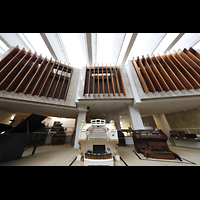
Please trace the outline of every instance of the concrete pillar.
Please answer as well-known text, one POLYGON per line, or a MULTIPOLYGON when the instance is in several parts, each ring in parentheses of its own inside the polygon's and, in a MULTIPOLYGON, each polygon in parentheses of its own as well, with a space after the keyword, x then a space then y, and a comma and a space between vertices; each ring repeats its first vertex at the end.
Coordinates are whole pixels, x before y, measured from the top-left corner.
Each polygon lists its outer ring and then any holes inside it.
POLYGON ((4 110, 0 109, 0 123, 4 124, 8 124, 9 121, 12 115, 13 114, 4 110))
POLYGON ((132 126, 134 130, 144 129, 144 127, 142 119, 138 108, 134 107, 132 107, 134 106, 130 104, 128 108, 129 108, 130 117, 131 117, 132 126))
POLYGON ((170 134, 171 129, 166 118, 164 114, 155 114, 157 115, 153 115, 153 117, 158 129, 161 129, 165 134, 169 136, 170 134))
POLYGON ((79 134, 80 128, 82 124, 82 120, 86 120, 86 111, 79 111, 77 119, 76 128, 76 133, 75 137, 74 148, 79 148, 78 140, 79 138, 79 134))

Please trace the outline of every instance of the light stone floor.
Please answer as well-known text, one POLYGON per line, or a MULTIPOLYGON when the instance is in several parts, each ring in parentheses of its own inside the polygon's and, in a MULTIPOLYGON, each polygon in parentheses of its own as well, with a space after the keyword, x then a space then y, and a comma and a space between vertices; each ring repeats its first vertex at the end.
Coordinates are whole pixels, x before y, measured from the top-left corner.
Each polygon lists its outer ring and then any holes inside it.
MULTIPOLYGON (((2 163, 0 163, 0 166, 69 166, 76 157, 78 153, 78 149, 74 149, 70 144, 64 144, 66 145, 54 146, 46 145, 38 148, 33 156, 31 155, 32 151, 32 147, 24 152, 22 158, 20 159, 2 163)), ((118 151, 119 149, 119 154, 128 166, 200 166, 200 149, 189 148, 173 146, 168 146, 171 150, 180 155, 181 158, 186 159, 181 162, 177 159, 172 161, 168 160, 156 159, 145 159, 142 154, 138 154, 141 159, 139 159, 137 155, 133 152, 134 148, 134 145, 128 145, 126 146, 119 146, 118 151)), ((83 162, 75 160, 72 166, 83 166, 83 162)), ((115 161, 115 166, 126 166, 121 160, 119 162, 115 161)))

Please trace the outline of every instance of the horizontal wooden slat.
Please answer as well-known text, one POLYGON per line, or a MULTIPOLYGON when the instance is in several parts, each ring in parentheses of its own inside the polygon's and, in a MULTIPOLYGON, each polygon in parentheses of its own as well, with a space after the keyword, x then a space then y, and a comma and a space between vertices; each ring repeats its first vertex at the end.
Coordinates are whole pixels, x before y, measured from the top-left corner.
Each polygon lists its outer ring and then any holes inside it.
POLYGON ((189 56, 187 57, 189 57, 198 65, 199 69, 200 72, 200 59, 198 58, 185 48, 184 48, 183 52, 189 56))
POLYGON ((69 86, 71 79, 73 71, 73 67, 72 67, 70 75, 67 86, 66 91, 64 97, 64 102, 66 99, 67 95, 69 87, 69 86))
POLYGON ((142 75, 136 62, 134 58, 134 56, 132 60, 133 64, 133 65, 137 74, 141 84, 145 93, 148 93, 149 91, 147 86, 142 75))
POLYGON ((196 51, 196 50, 191 47, 190 46, 189 51, 199 59, 200 59, 200 53, 196 51))

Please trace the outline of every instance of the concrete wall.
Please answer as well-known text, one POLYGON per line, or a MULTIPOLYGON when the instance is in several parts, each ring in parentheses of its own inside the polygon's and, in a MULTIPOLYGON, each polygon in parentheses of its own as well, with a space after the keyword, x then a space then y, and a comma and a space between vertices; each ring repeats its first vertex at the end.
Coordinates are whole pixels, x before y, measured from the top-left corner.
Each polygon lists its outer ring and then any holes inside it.
POLYGON ((8 112, 2 109, 0 109, 0 123, 4 124, 8 124, 8 122, 9 122, 11 117, 13 113, 8 112))
POLYGON ((167 114, 165 114, 165 116, 172 130, 183 130, 187 133, 188 133, 187 129, 192 133, 200 134, 200 109, 198 108, 194 109, 179 112, 167 114))

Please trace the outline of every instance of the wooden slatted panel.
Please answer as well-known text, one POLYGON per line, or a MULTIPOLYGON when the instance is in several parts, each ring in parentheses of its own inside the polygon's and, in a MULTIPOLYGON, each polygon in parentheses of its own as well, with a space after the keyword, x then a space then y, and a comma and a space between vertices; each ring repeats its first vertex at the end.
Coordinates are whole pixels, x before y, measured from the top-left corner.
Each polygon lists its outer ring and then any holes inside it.
POLYGON ((111 63, 110 66, 110 70, 111 84, 112 86, 113 96, 115 96, 115 90, 113 78, 113 72, 111 67, 111 63))
POLYGON ((198 73, 200 70, 200 62, 199 58, 198 58, 189 51, 188 50, 184 48, 183 52, 187 55, 189 56, 187 57, 190 57, 198 66, 198 73))
POLYGON ((193 89, 193 87, 182 73, 178 68, 172 61, 170 58, 170 55, 166 55, 165 58, 168 62, 169 65, 174 72, 177 76, 181 82, 182 82, 186 89, 193 89))
POLYGON ((199 85, 198 83, 194 78, 177 59, 169 52, 170 53, 169 56, 171 60, 179 69, 186 78, 193 88, 197 89, 198 87, 199 89, 199 85))
MULTIPOLYGON (((69 68, 69 64, 67 67, 66 73, 61 86, 60 92, 58 98, 59 100, 61 97, 62 91, 64 86, 67 75, 69 68)), ((87 72, 87 64, 86 66, 86 74, 87 72)))
POLYGON ((44 69, 37 82, 31 94, 31 95, 35 95, 36 92, 39 87, 44 76, 47 70, 47 69, 49 66, 51 62, 52 58, 51 57, 48 63, 47 63, 44 69))
POLYGON ((88 96, 90 96, 90 84, 91 72, 91 63, 90 65, 89 75, 88 88, 88 96))
POLYGON ((36 60, 29 70, 24 77, 16 89, 15 92, 18 93, 23 89, 28 80, 31 76, 37 65, 40 61, 42 56, 42 54, 40 54, 40 55, 36 60))
POLYGON ((107 68, 107 63, 106 65, 106 76, 107 84, 108 96, 110 96, 110 93, 109 80, 107 68))
POLYGON ((168 74, 165 70, 164 68, 158 60, 154 55, 153 53, 152 61, 157 64, 157 67, 163 77, 171 90, 174 91, 178 89, 168 74))
POLYGON ((103 70, 103 63, 102 65, 102 83, 103 93, 103 97, 105 94, 104 81, 103 70))
POLYGON ((154 84, 154 88, 155 87, 157 91, 162 92, 163 90, 160 84, 152 70, 145 58, 146 57, 142 56, 142 62, 143 62, 146 69, 151 79, 153 84, 154 84))
POLYGON ((150 64, 152 68, 152 69, 154 72, 162 87, 165 91, 169 91, 171 89, 169 87, 160 73, 150 57, 149 57, 148 53, 147 55, 148 56, 147 60, 150 64))
POLYGON ((189 51, 199 59, 200 59, 200 55, 199 52, 198 52, 194 49, 191 47, 190 46, 189 51))
POLYGON ((95 66, 94 64, 93 75, 93 97, 95 93, 95 66))
POLYGON ((165 61, 163 58, 164 57, 161 57, 158 53, 159 57, 158 55, 157 58, 162 65, 165 69, 166 71, 169 75, 173 81, 176 85, 179 90, 181 90, 185 89, 185 87, 182 83, 178 78, 176 75, 165 61))
POLYGON ((120 91, 119 80, 118 79, 118 75, 115 65, 113 69, 114 69, 116 83, 117 87, 118 94, 120 97, 121 92, 120 91))
POLYGON ((10 51, 5 57, 1 59, 0 64, 0 70, 15 56, 20 50, 19 51, 19 46, 18 45, 10 51))
POLYGON ((186 68, 188 72, 196 79, 199 84, 200 82, 200 76, 187 62, 174 50, 173 49, 172 53, 176 58, 185 68, 185 70, 186 68))
POLYGON ((85 77, 84 81, 85 79, 84 83, 83 94, 84 97, 85 93, 85 90, 87 77, 87 65, 86 63, 85 76, 85 77))
POLYGON ((126 94, 126 93, 123 81, 121 73, 120 67, 117 67, 118 76, 119 76, 120 83, 124 97, 126 94))
POLYGON ((73 71, 73 67, 72 67, 70 75, 67 86, 66 91, 64 97, 64 102, 66 100, 67 94, 69 87, 70 82, 73 71))
POLYGON ((2 81, 0 84, 0 89, 6 88, 13 79, 17 74, 20 70, 22 66, 23 65, 25 64, 27 60, 30 57, 31 51, 30 49, 29 52, 24 55, 20 60, 10 71, 2 81))
POLYGON ((13 88, 16 88, 19 83, 19 82, 24 76, 31 64, 35 59, 37 54, 36 55, 36 51, 29 59, 27 62, 22 68, 19 72, 11 82, 6 89, 6 91, 10 92, 11 91, 15 89, 13 88))
POLYGON ((200 74, 200 70, 198 65, 187 55, 182 51, 180 49, 176 52, 192 67, 198 74, 200 74))
POLYGON ((97 75, 98 82, 98 97, 99 95, 99 64, 97 69, 98 77, 97 75))
POLYGON ((25 50, 25 48, 24 48, 21 50, 8 62, 0 71, 1 76, 0 77, 0 81, 2 81, 6 75, 10 72, 17 62, 21 59, 24 54, 25 50))
POLYGON ((45 64, 47 57, 44 58, 46 59, 44 59, 39 67, 33 76, 26 88, 23 93, 26 94, 28 93, 31 88, 34 84, 36 79, 38 78, 39 74, 40 73, 42 69, 45 64))
POLYGON ((138 55, 137 60, 138 64, 143 75, 146 81, 146 82, 148 85, 151 91, 152 92, 156 92, 156 90, 149 76, 142 63, 140 59, 139 60, 139 56, 138 55))
MULTIPOLYGON (((50 71, 49 72, 43 85, 38 95, 39 96, 41 96, 45 89, 45 88, 47 85, 47 83, 49 79, 53 69, 56 63, 56 59, 51 67, 50 71)), ((46 94, 44 94, 42 95, 46 96, 46 94)))
POLYGON ((53 84, 56 76, 59 69, 59 67, 61 63, 61 61, 60 61, 57 68, 55 73, 53 77, 48 90, 46 94, 46 96, 47 98, 49 94, 53 84))
POLYGON ((145 93, 148 93, 149 91, 147 86, 142 75, 136 62, 134 58, 134 56, 132 61, 137 74, 141 84, 145 93))

